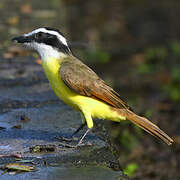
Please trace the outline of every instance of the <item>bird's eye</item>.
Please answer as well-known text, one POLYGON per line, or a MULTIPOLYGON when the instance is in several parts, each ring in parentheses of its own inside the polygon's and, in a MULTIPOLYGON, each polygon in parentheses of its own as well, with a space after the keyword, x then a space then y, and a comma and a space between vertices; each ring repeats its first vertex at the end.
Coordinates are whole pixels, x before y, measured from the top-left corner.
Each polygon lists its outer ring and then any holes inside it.
POLYGON ((38 40, 42 38, 43 34, 43 33, 40 32, 36 34, 35 33, 34 37, 37 41, 38 40))
POLYGON ((44 34, 40 32, 37 34, 38 38, 41 38, 43 35, 44 34))

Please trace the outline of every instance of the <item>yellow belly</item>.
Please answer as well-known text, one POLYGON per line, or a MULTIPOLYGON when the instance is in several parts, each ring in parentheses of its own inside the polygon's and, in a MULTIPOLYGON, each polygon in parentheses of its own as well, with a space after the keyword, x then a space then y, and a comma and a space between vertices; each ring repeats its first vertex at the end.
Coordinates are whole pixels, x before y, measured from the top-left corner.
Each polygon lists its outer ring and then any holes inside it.
POLYGON ((90 113, 92 117, 95 117, 103 119, 108 119, 114 121, 126 120, 125 119, 125 117, 120 116, 116 111, 112 111, 112 110, 109 105, 98 100, 88 97, 80 95, 74 92, 65 85, 60 76, 60 71, 59 71, 61 63, 60 60, 59 60, 52 58, 42 63, 43 64, 43 68, 52 88, 57 96, 61 99, 66 103, 74 108, 79 111, 83 111, 84 110, 90 113))

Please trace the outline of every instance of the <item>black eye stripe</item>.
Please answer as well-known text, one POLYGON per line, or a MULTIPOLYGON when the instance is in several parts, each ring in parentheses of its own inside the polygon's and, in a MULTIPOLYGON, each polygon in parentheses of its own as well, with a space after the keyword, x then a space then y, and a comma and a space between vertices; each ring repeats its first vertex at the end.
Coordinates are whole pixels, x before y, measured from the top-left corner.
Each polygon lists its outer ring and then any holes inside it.
POLYGON ((48 38, 50 35, 48 37, 47 33, 40 32, 35 34, 34 35, 34 39, 35 37, 36 41, 39 41, 43 39, 44 38, 48 38))
POLYGON ((44 42, 48 39, 54 39, 58 38, 54 35, 47 33, 41 32, 39 32, 33 35, 34 36, 34 40, 37 42, 41 42, 39 43, 44 42))
POLYGON ((64 53, 71 53, 69 47, 64 44, 59 40, 57 36, 49 33, 41 32, 37 32, 39 33, 34 34, 32 38, 33 40, 34 41, 38 43, 41 43, 52 46, 53 48, 57 48, 60 51, 64 53))

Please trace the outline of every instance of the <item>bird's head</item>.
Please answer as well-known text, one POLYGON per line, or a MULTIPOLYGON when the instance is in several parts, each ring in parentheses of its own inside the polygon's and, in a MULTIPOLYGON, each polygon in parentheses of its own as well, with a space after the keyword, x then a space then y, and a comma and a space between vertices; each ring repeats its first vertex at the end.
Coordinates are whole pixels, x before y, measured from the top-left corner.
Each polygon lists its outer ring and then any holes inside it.
POLYGON ((63 56, 64 57, 71 53, 71 51, 69 47, 68 46, 66 38, 65 38, 59 30, 47 27, 42 27, 44 28, 39 28, 34 30, 31 32, 18 37, 13 38, 12 40, 23 44, 28 48, 32 49, 36 51, 40 54, 42 60, 44 60, 50 57, 59 57, 63 56))

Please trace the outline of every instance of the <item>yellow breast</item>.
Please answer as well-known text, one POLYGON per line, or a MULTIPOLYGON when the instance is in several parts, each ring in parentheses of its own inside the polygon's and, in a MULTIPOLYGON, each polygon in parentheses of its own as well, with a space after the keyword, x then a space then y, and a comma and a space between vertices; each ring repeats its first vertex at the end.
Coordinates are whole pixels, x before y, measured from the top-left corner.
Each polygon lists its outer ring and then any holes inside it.
POLYGON ((69 89, 64 83, 61 78, 60 73, 61 59, 51 58, 47 59, 49 60, 44 61, 42 65, 46 75, 50 83, 51 87, 54 91, 56 95, 60 98, 66 103, 72 106, 76 109, 77 109, 77 105, 71 100, 73 97, 77 95, 77 94, 69 89))

